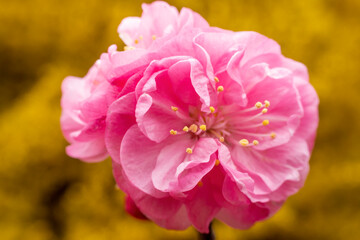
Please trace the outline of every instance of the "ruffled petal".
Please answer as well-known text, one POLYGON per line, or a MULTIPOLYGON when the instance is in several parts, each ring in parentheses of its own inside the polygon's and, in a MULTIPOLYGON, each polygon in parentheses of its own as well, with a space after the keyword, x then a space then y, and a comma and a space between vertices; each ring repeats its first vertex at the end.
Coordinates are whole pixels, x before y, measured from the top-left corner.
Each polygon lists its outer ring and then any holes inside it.
POLYGON ((192 140, 183 136, 182 139, 178 139, 172 144, 168 145, 162 149, 158 157, 156 167, 152 174, 152 179, 155 187, 160 190, 165 192, 178 193, 189 191, 195 187, 201 179, 204 176, 211 170, 214 165, 215 158, 210 158, 212 154, 216 152, 218 147, 215 140, 207 138, 200 138, 196 143, 192 140), (192 149, 192 153, 188 155, 185 150, 190 147, 192 149), (172 162, 168 160, 172 158, 172 162))
POLYGON ((253 190, 247 188, 247 192, 243 191, 249 198, 258 201, 269 201, 269 194, 277 190, 281 191, 280 187, 287 181, 300 182, 302 178, 300 174, 302 169, 306 167, 309 156, 308 148, 305 141, 298 138, 292 138, 291 141, 284 145, 262 151, 258 151, 253 149, 240 146, 234 148, 231 152, 233 162, 241 171, 245 171, 252 177, 255 182, 253 190))
POLYGON ((209 138, 200 138, 196 143, 193 150, 192 154, 187 157, 176 169, 176 176, 178 179, 178 191, 185 192, 190 190, 194 188, 203 177, 214 167, 215 159, 214 153, 218 150, 218 146, 217 142, 213 139, 209 138))
POLYGON ((135 17, 125 18, 121 23, 118 28, 118 32, 121 38, 128 46, 132 46, 138 48, 148 48, 156 38, 160 38, 176 32, 177 28, 177 24, 178 12, 176 8, 170 5, 165 2, 158 1, 151 4, 142 4, 143 12, 141 18, 135 17))
POLYGON ((184 212, 181 202, 167 195, 160 197, 154 197, 142 191, 132 184, 129 180, 124 174, 124 172, 119 163, 113 161, 113 170, 115 179, 119 187, 129 195, 139 209, 145 216, 153 221, 157 224, 163 227, 172 229, 181 230, 185 229, 191 224, 188 219, 188 218, 184 212))
POLYGON ((260 206, 260 205, 249 202, 231 206, 232 207, 223 208, 217 213, 216 218, 230 226, 234 228, 241 229, 247 229, 253 225, 257 221, 262 220, 269 216, 270 212, 269 209, 260 206))
POLYGON ((135 111, 136 99, 134 93, 130 93, 120 98, 112 104, 110 105, 107 116, 106 121, 105 141, 107 149, 114 162, 120 162, 120 148, 122 140, 124 136, 128 129, 136 123, 135 116, 135 111))
POLYGON ((107 149, 106 151, 104 140, 101 138, 94 138, 96 139, 89 140, 85 142, 74 142, 70 145, 66 147, 66 153, 71 157, 75 158, 80 159, 87 162, 98 162, 103 160, 108 156, 107 149))
POLYGON ((158 197, 162 197, 166 196, 166 194, 157 190, 154 186, 151 180, 151 176, 154 169, 155 169, 157 158, 162 148, 164 148, 168 143, 163 143, 159 144, 148 139, 140 130, 137 125, 133 125, 125 134, 121 143, 120 152, 120 161, 126 176, 132 184, 138 188, 142 191, 152 196, 158 197))

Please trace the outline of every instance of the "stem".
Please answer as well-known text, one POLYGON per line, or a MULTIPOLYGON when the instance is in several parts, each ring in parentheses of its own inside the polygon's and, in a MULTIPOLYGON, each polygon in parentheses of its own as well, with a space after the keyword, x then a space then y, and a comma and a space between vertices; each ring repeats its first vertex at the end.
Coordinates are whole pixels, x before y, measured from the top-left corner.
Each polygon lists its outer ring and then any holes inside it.
POLYGON ((210 223, 209 226, 209 233, 199 233, 199 240, 215 240, 215 236, 212 228, 212 223, 210 223))

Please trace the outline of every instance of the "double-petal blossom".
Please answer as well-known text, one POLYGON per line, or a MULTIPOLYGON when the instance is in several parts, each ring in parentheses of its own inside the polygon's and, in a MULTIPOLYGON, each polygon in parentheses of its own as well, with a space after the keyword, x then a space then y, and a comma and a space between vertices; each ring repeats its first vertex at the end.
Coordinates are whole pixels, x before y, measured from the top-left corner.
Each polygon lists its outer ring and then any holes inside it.
POLYGON ((71 144, 67 149, 68 155, 88 161, 102 160, 108 154, 112 157, 114 175, 118 186, 127 194, 126 210, 138 218, 148 218, 163 227, 171 229, 184 229, 192 225, 201 232, 207 232, 210 222, 216 218, 235 228, 244 229, 276 212, 288 197, 298 191, 303 185, 309 170, 308 162, 313 148, 318 120, 318 96, 308 81, 307 69, 304 65, 282 56, 279 45, 273 40, 254 32, 234 32, 210 27, 201 16, 184 7, 180 12, 163 2, 155 2, 149 5, 144 4, 141 18, 133 17, 124 19, 118 29, 120 36, 127 45, 124 51, 117 51, 115 46, 110 47, 108 53, 103 54, 84 79, 69 77, 63 82, 62 119, 63 133, 71 144))

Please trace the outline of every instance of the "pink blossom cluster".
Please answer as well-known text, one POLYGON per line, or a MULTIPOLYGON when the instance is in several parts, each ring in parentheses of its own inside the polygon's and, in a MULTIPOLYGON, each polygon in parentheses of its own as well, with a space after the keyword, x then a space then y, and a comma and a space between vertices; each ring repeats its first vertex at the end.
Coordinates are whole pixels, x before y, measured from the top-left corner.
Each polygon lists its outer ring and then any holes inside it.
POLYGON ((279 46, 276 42, 256 32, 235 32, 212 27, 198 14, 185 7, 180 11, 164 2, 142 4, 143 16, 124 18, 118 29, 119 35, 126 45, 123 51, 118 51, 115 45, 110 46, 107 53, 103 53, 84 78, 67 77, 62 84, 62 105, 61 125, 64 135, 70 144, 66 149, 67 155, 89 162, 101 161, 110 156, 112 160, 114 176, 118 186, 127 194, 126 210, 133 215, 150 219, 162 227, 181 230, 192 225, 201 232, 208 232, 208 226, 213 219, 217 219, 235 228, 245 229, 276 212, 288 197, 298 191, 303 185, 309 170, 308 162, 314 143, 318 120, 318 96, 308 81, 307 69, 304 65, 283 56, 279 46))

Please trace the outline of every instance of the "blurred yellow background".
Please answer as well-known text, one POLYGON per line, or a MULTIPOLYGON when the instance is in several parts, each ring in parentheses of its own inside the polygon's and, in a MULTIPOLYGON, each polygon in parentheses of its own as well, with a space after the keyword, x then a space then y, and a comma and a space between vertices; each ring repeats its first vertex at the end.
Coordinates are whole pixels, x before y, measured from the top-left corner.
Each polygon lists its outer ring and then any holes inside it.
MULTIPOLYGON (((158 227, 153 223, 136 220, 128 216, 123 209, 123 194, 115 189, 110 160, 94 164, 87 164, 65 156, 64 149, 67 144, 63 138, 59 127, 60 107, 60 83, 66 75, 83 76, 99 56, 113 43, 123 46, 116 32, 118 24, 125 16, 139 16, 141 12, 141 0, 90 0, 84 1, 62 0, 0 0, 0 203, 0 240, 29 239, 33 240, 64 239, 68 240, 93 239, 196 239, 196 231, 191 228, 184 232, 170 231, 158 227)), ((354 0, 212 0, 176 0, 167 2, 179 8, 186 6, 200 13, 211 25, 232 30, 254 30, 274 39, 280 43, 284 55, 302 62, 308 66, 311 81, 320 96, 320 125, 316 144, 311 161, 311 171, 305 186, 297 195, 291 197, 280 211, 271 219, 257 224, 250 230, 244 231, 233 229, 219 222, 213 224, 218 239, 266 240, 289 239, 338 239, 357 240, 360 235, 360 150, 358 142, 360 131, 360 93, 360 1, 354 0)))

